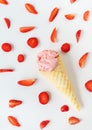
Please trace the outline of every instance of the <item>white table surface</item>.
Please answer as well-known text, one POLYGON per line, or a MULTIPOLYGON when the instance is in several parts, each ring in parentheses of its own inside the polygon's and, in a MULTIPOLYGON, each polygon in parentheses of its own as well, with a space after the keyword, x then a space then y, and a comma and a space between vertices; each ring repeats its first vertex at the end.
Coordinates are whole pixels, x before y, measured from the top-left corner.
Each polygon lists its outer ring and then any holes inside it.
POLYGON ((51 121, 48 126, 43 129, 48 130, 58 130, 62 129, 67 130, 87 130, 92 129, 92 125, 91 121, 92 115, 92 106, 91 102, 92 94, 85 89, 85 82, 92 79, 92 0, 79 0, 73 4, 70 3, 69 0, 12 0, 8 0, 10 5, 4 5, 0 4, 0 46, 4 42, 12 43, 13 47, 13 51, 6 53, 0 49, 0 68, 6 68, 8 67, 16 69, 13 73, 4 73, 0 74, 0 129, 3 130, 23 130, 27 129, 34 130, 40 130, 39 124, 43 120, 48 119, 51 121), (39 52, 44 49, 53 49, 59 51, 61 46, 64 42, 69 42, 71 45, 71 51, 65 54, 61 52, 67 71, 72 82, 76 90, 76 93, 82 105, 80 112, 75 109, 66 98, 55 89, 52 84, 51 84, 39 74, 38 69, 37 71, 36 57, 39 52), (24 87, 20 87, 16 82, 21 79, 33 78, 33 77, 37 78, 37 82, 32 86, 28 88, 24 87), (48 91, 50 94, 50 100, 48 104, 44 106, 40 104, 38 100, 38 96, 41 91, 48 91), (28 38, 33 36, 38 37, 39 41, 39 46, 33 49, 28 46, 26 42, 28 38), (79 58, 86 52, 90 52, 85 67, 81 69, 78 64, 79 58), (39 12, 37 15, 33 15, 26 10, 24 4, 27 2, 33 4, 39 12), (18 128, 11 125, 8 121, 7 116, 14 115, 19 121, 22 126, 18 128), (14 108, 9 108, 8 103, 9 99, 19 99, 23 101, 23 104, 14 108), (54 21, 50 23, 48 20, 51 10, 55 7, 59 7, 59 12, 57 16, 54 21), (19 26, 30 26, 31 24, 37 27, 32 31, 24 34, 19 32, 19 26), (72 126, 68 124, 68 118, 71 116, 75 116, 81 119, 80 123, 72 126), (51 43, 50 36, 51 32, 54 27, 56 27, 58 31, 57 36, 57 43, 51 43), (22 63, 18 63, 17 56, 20 52, 26 55, 26 60, 22 63), (76 42, 75 33, 77 29, 82 29, 82 34, 79 43, 76 42), (70 106, 70 110, 65 113, 61 113, 60 108, 63 104, 67 104, 70 106), (71 21, 65 19, 64 15, 69 13, 75 13, 75 19, 71 21), (86 23, 83 19, 83 14, 86 10, 90 10, 89 20, 86 23), (5 16, 11 20, 11 26, 9 30, 7 28, 3 19, 5 16))

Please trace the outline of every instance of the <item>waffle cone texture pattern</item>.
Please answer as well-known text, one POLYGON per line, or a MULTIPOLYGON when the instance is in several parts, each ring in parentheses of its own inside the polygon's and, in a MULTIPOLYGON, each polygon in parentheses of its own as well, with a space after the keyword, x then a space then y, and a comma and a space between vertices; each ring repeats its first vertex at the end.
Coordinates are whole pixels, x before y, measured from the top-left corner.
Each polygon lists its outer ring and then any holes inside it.
POLYGON ((52 82, 52 83, 55 87, 57 89, 66 97, 68 98, 73 105, 78 110, 80 110, 80 105, 78 101, 73 87, 68 77, 63 63, 61 55, 59 54, 58 60, 58 64, 55 69, 49 72, 50 71, 46 72, 48 71, 41 71, 39 70, 42 75, 51 82, 52 82))

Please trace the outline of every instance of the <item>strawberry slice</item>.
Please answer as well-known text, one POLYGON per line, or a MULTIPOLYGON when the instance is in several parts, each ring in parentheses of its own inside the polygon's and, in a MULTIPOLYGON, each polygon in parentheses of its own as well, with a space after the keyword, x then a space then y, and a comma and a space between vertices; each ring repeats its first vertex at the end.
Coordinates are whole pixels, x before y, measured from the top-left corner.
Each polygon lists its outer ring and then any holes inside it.
POLYGON ((38 14, 37 10, 35 8, 32 4, 28 3, 27 4, 26 2, 25 7, 27 10, 29 12, 33 14, 38 14))
POLYGON ((76 0, 70 0, 70 3, 72 3, 76 2, 76 0))
POLYGON ((8 1, 4 0, 0 0, 0 3, 3 4, 7 5, 8 3, 8 1))
POLYGON ((4 52, 10 52, 13 48, 12 44, 10 43, 2 43, 1 48, 4 52))
POLYGON ((30 37, 32 38, 28 38, 27 42, 28 46, 32 48, 36 48, 38 46, 39 42, 39 41, 37 37, 30 37))
POLYGON ((67 105, 63 105, 62 107, 61 105, 61 110, 62 112, 66 112, 69 111, 69 106, 67 105))
POLYGON ((69 20, 73 20, 75 17, 75 15, 73 14, 65 14, 65 18, 69 20))
POLYGON ((82 69, 84 67, 87 60, 88 54, 90 53, 86 52, 87 53, 83 54, 79 60, 79 65, 82 69))
POLYGON ((88 21, 90 11, 88 10, 84 12, 83 17, 84 21, 88 21))
POLYGON ((40 123, 40 128, 42 129, 46 127, 50 121, 49 120, 45 120, 40 123))
POLYGON ((79 123, 80 121, 80 119, 76 117, 72 116, 70 117, 69 117, 68 121, 70 125, 74 125, 79 123))
POLYGON ((4 69, 0 69, 0 73, 7 72, 13 72, 14 70, 14 69, 2 68, 4 69))
POLYGON ((90 92, 92 92, 92 80, 90 80, 85 83, 85 88, 90 92))
POLYGON ((35 83, 36 79, 26 79, 22 80, 19 80, 17 83, 20 85, 28 87, 33 85, 35 83))
POLYGON ((21 100, 12 99, 10 100, 9 101, 9 107, 12 108, 13 108, 23 103, 22 102, 21 100))
POLYGON ((34 29, 36 27, 34 26, 27 26, 23 27, 20 27, 19 31, 20 29, 20 32, 25 33, 30 31, 34 29))
POLYGON ((56 7, 51 11, 49 18, 49 22, 52 22, 55 18, 57 15, 59 11, 59 9, 60 8, 56 7))
POLYGON ((70 46, 71 48, 70 43, 63 43, 61 47, 61 52, 62 50, 65 54, 66 53, 70 51, 70 46))
POLYGON ((82 30, 78 30, 76 33, 76 38, 77 44, 79 42, 82 30))
POLYGON ((21 126, 17 119, 13 116, 8 116, 8 121, 13 125, 19 127, 21 126))
POLYGON ((57 40, 57 32, 56 28, 54 28, 51 34, 51 37, 50 38, 53 43, 55 43, 57 40))
POLYGON ((49 101, 49 94, 46 92, 45 91, 41 92, 38 96, 39 102, 44 105, 48 103, 49 101))
POLYGON ((9 18, 4 18, 4 20, 6 24, 8 29, 10 28, 11 23, 9 18))

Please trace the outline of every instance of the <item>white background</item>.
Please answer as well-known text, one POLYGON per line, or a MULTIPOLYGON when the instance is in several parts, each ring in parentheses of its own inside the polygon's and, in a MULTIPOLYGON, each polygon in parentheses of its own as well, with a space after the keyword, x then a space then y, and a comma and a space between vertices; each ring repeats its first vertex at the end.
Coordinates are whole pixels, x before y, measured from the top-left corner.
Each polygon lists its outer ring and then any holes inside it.
POLYGON ((85 89, 85 82, 92 79, 92 0, 79 0, 73 4, 70 3, 69 0, 9 0, 9 5, 4 5, 0 4, 0 46, 1 46, 3 42, 10 42, 13 46, 13 50, 8 53, 3 52, 0 47, 0 68, 14 68, 16 72, 10 73, 6 73, 0 74, 0 129, 3 130, 18 130, 16 129, 22 130, 29 129, 36 130, 40 130, 39 123, 43 120, 48 119, 51 121, 45 129, 46 130, 58 130, 62 129, 67 130, 83 130, 81 129, 87 130, 92 129, 92 106, 91 102, 92 94, 85 89), (67 71, 75 89, 81 105, 82 103, 80 113, 67 101, 63 95, 58 92, 49 82, 40 75, 37 69, 36 59, 37 53, 44 49, 53 49, 59 51, 61 46, 64 42, 69 42, 71 45, 71 50, 66 54, 61 52, 67 71), (39 103, 38 98, 38 94, 43 91, 48 91, 50 94, 50 100, 48 104, 44 106, 39 103), (28 88, 20 86, 16 82, 21 79, 26 79, 28 78, 37 78, 37 82, 32 86, 28 88), (26 42, 28 38, 33 36, 38 37, 39 41, 39 45, 36 49, 31 49, 26 42), (85 66, 82 70, 79 66, 78 63, 79 58, 86 52, 90 52, 85 66), (8 121, 7 116, 10 115, 15 116, 19 121, 22 126, 18 128, 11 125, 8 121), (33 4, 39 13, 36 15, 31 14, 26 10, 24 6, 26 2, 33 4), (14 108, 9 108, 8 103, 9 99, 19 99, 23 101, 23 104, 14 108), (60 9, 58 14, 54 21, 50 23, 48 20, 51 11, 54 7, 58 7, 60 9), (29 26, 31 25, 37 26, 35 27, 37 28, 30 32, 23 34, 19 32, 19 27, 24 26, 29 26), (68 124, 68 118, 71 116, 75 116, 81 119, 81 121, 79 124, 72 126, 68 124), (57 36, 57 43, 52 43, 50 40, 50 35, 54 27, 56 27, 58 31, 57 36), (26 55, 25 63, 18 63, 17 56, 20 52, 26 55), (69 112, 63 114, 60 110, 60 107, 64 104, 69 104, 70 108, 69 112), (82 29, 82 34, 79 43, 76 43, 75 33, 78 29, 82 29), (71 21, 66 20, 64 15, 68 13, 75 13, 75 19, 71 21), (83 19, 83 14, 86 10, 90 10, 89 21, 85 22, 83 19), (7 29, 6 25, 3 19, 5 16, 11 20, 11 28, 7 29))

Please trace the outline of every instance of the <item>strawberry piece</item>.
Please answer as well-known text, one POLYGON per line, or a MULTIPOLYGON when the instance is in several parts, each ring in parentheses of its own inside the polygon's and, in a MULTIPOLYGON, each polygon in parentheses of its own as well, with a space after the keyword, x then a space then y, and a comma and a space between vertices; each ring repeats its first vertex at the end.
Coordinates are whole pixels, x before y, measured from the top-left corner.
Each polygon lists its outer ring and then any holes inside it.
POLYGON ((74 125, 79 123, 80 121, 80 119, 76 117, 72 116, 70 117, 69 117, 68 121, 70 125, 74 125))
POLYGON ((9 107, 12 108, 13 108, 23 103, 22 102, 21 100, 12 99, 10 100, 9 101, 9 107))
POLYGON ((38 38, 34 37, 32 37, 27 40, 27 44, 32 48, 36 48, 38 45, 38 38))
POLYGON ((36 27, 33 26, 27 26, 23 27, 20 27, 19 31, 20 29, 20 32, 25 33, 31 31, 36 27))
POLYGON ((10 52, 12 49, 12 45, 9 43, 2 43, 1 47, 4 52, 10 52))
POLYGON ((62 107, 61 105, 61 110, 62 112, 66 112, 69 111, 69 106, 67 105, 63 105, 62 107))
POLYGON ((79 60, 79 65, 82 69, 84 67, 87 60, 88 54, 90 53, 86 52, 87 53, 83 54, 79 60))
POLYGON ((49 94, 46 92, 44 91, 40 93, 38 97, 40 103, 44 105, 48 103, 49 101, 49 94))
POLYGON ((54 28, 51 34, 51 37, 50 38, 53 43, 55 43, 57 40, 57 32, 56 28, 54 28))
POLYGON ((8 1, 4 0, 0 0, 0 4, 4 4, 7 5, 8 3, 8 1))
POLYGON ((6 24, 8 29, 10 28, 11 23, 9 18, 4 18, 4 20, 6 24))
POLYGON ((92 80, 90 80, 85 83, 85 88, 90 92, 92 92, 92 80))
POLYGON ((61 46, 61 50, 65 53, 69 52, 70 50, 70 44, 69 43, 65 43, 61 46))
POLYGON ((83 17, 84 21, 88 21, 90 11, 88 10, 84 12, 83 17))
POLYGON ((25 7, 27 10, 29 12, 33 14, 38 14, 37 10, 35 8, 32 4, 28 3, 27 4, 26 2, 25 7))
POLYGON ((7 69, 4 68, 2 69, 0 69, 0 73, 7 72, 13 72, 14 70, 15 69, 11 69, 5 68, 7 69))
POLYGON ((25 60, 25 56, 23 54, 19 54, 17 58, 18 62, 23 62, 25 60))
POLYGON ((28 87, 33 85, 35 83, 36 79, 27 79, 23 80, 19 80, 17 83, 20 85, 28 87))
POLYGON ((19 127, 21 126, 17 119, 13 116, 8 116, 8 121, 13 125, 19 127))
POLYGON ((82 30, 78 30, 76 33, 76 38, 77 44, 79 42, 82 30))
POLYGON ((51 11, 49 18, 49 22, 52 22, 55 18, 57 15, 59 11, 59 9, 60 8, 56 7, 51 11))
POLYGON ((73 20, 75 17, 75 15, 73 14, 67 14, 66 13, 65 18, 69 20, 73 20))
POLYGON ((40 128, 42 129, 46 127, 50 121, 49 120, 45 120, 40 123, 40 128))
POLYGON ((70 3, 72 3, 76 2, 76 0, 70 0, 70 3))

